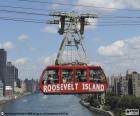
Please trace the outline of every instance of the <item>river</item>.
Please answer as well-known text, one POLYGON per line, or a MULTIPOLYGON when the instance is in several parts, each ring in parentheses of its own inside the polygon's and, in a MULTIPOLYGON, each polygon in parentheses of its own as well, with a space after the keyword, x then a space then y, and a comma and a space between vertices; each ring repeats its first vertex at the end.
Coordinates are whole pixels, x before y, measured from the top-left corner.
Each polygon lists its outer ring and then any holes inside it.
POLYGON ((42 116, 52 116, 50 115, 57 116, 102 116, 104 115, 94 113, 90 111, 79 103, 79 99, 80 100, 77 96, 71 95, 48 95, 39 94, 35 94, 31 95, 25 96, 16 100, 14 100, 2 105, 0 105, 0 112, 8 113, 3 116, 28 116, 32 115, 37 116, 41 115, 42 116))

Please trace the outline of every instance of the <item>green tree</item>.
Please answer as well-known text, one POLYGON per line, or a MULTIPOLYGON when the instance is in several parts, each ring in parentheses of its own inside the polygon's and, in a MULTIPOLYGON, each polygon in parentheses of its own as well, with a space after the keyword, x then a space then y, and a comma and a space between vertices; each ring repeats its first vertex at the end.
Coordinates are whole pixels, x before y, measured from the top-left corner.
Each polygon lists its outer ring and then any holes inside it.
POLYGON ((108 96, 107 98, 106 96, 106 101, 105 105, 109 105, 111 107, 111 111, 112 110, 118 107, 119 102, 120 98, 117 96, 108 96))

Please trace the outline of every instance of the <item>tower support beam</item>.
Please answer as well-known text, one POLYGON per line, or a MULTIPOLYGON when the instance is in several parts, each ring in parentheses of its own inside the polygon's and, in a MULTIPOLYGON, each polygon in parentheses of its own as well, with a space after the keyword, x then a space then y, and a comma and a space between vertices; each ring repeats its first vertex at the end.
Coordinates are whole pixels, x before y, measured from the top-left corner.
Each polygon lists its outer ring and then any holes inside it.
MULTIPOLYGON (((81 14, 74 12, 67 13, 65 12, 52 12, 48 15, 52 16, 59 17, 59 20, 48 21, 47 23, 52 24, 59 24, 60 26, 60 30, 59 28, 58 32, 60 35, 64 35, 64 37, 62 41, 61 45, 59 49, 55 63, 57 65, 68 64, 66 63, 73 64, 75 61, 75 64, 87 64, 87 58, 86 51, 83 44, 84 36, 83 38, 84 30, 85 25, 89 25, 90 24, 86 19, 90 18, 94 18, 98 16, 96 14, 92 14, 86 13, 81 14), (76 53, 75 51, 72 51, 71 52, 71 61, 69 62, 64 61, 65 54, 65 50, 67 46, 71 47, 71 50, 72 50, 72 47, 75 47, 75 50, 80 53, 76 53), (76 58, 77 55, 79 55, 80 59, 76 58), (72 58, 75 57, 74 59, 72 58)), ((66 53, 69 54, 70 54, 70 53, 66 53)))

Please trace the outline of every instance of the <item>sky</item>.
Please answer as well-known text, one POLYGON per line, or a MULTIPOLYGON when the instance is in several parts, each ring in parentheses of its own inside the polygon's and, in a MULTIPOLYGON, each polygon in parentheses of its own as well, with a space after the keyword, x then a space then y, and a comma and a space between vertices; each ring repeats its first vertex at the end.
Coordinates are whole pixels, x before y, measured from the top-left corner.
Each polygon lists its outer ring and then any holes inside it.
POLYGON ((36 13, 47 14, 51 11, 59 11, 68 12, 75 11, 79 13, 96 13, 98 17, 115 17, 113 18, 104 18, 90 19, 94 22, 90 27, 86 27, 84 36, 86 49, 89 57, 90 64, 101 65, 105 72, 107 76, 119 74, 125 74, 126 70, 130 70, 140 72, 140 24, 139 18, 140 4, 140 0, 77 0, 46 0, 48 2, 60 3, 64 5, 56 4, 52 4, 44 3, 45 0, 28 0, 32 2, 23 1, 19 0, 1 0, 0 3, 0 48, 4 48, 7 52, 7 60, 12 62, 19 70, 19 78, 21 79, 30 78, 39 79, 42 71, 46 66, 53 64, 60 45, 63 38, 63 36, 57 33, 58 25, 51 25, 43 23, 38 23, 6 20, 2 20, 2 17, 19 18, 41 20, 46 21, 54 18, 47 16, 18 13, 8 12, 4 10, 7 10, 21 12, 29 12, 36 13), (11 8, 5 6, 20 7, 31 8, 29 9, 11 8), (119 16, 123 17, 123 16, 128 18, 118 18, 119 16), (63 4, 75 4, 73 5, 65 5, 63 4), (80 6, 73 6, 75 5, 82 5, 80 6), (38 2, 33 2, 34 1, 40 1, 38 2), (114 25, 115 24, 121 24, 119 25, 114 25), (43 9, 45 10, 38 10, 43 9), (133 25, 126 25, 131 24, 133 25))

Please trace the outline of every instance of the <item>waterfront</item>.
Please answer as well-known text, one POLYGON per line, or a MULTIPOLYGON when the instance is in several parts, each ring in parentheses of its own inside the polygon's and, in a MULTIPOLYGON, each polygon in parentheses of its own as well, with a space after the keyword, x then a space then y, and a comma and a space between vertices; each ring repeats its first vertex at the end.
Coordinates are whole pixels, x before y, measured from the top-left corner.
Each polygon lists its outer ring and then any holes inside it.
MULTIPOLYGON (((79 101, 80 100, 77 96, 71 95, 48 95, 48 96, 41 94, 34 94, 32 95, 25 96, 23 97, 18 99, 2 105, 0 106, 0 110, 1 112, 12 113, 26 113, 23 115, 25 116, 29 116, 29 114, 28 115, 24 115, 27 113, 63 113, 66 115, 71 116, 102 116, 104 115, 94 113, 90 111, 85 107, 80 104, 79 101)), ((7 115, 5 116, 9 116, 11 115, 7 115)))

